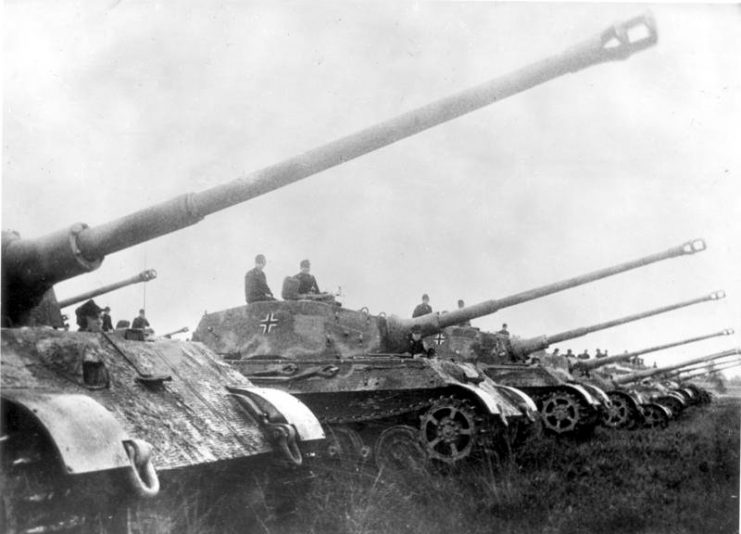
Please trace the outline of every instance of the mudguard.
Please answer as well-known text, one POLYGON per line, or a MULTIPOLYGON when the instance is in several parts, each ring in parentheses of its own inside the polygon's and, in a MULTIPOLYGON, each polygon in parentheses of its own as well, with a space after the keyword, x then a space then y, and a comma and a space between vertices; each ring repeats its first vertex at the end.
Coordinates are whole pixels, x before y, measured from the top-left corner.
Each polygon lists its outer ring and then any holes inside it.
POLYGON ((600 402, 581 385, 579 384, 564 384, 558 387, 573 391, 570 392, 575 393, 590 405, 595 406, 600 405, 600 402))
POLYGON ((610 406, 610 400, 608 396, 605 391, 598 387, 590 384, 578 384, 583 388, 591 393, 602 405, 606 406, 610 406))
POLYGON ((617 390, 610 391, 608 396, 613 395, 620 396, 624 398, 636 409, 640 411, 640 405, 645 403, 645 401, 639 394, 635 393, 630 393, 625 391, 617 390))
POLYGON ((537 413, 538 410, 535 402, 532 398, 522 391, 514 387, 510 386, 505 386, 497 383, 497 388, 504 389, 510 392, 514 395, 518 397, 532 412, 537 413))
POLYGON ((260 405, 273 411, 275 415, 281 415, 289 425, 293 425, 301 441, 307 441, 324 439, 325 435, 318 420, 306 405, 290 394, 276 389, 253 387, 234 389, 240 393, 248 396, 260 405))
POLYGON ((455 384, 453 388, 461 388, 465 389, 474 395, 488 411, 490 415, 499 415, 503 422, 507 424, 506 419, 502 413, 502 410, 492 395, 488 394, 479 387, 466 384, 455 384))
POLYGON ((26 411, 46 429, 58 452, 67 473, 76 474, 131 466, 123 442, 131 439, 114 416, 103 406, 88 396, 75 394, 58 394, 7 390, 2 392, 2 400, 26 411))

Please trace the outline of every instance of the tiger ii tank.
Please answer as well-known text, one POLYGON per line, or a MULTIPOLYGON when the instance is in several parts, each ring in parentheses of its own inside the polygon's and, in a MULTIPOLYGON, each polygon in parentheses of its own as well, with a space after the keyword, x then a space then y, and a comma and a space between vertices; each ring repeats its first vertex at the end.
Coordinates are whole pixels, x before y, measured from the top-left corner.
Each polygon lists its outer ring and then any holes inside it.
MULTIPOLYGON (((220 354, 257 384, 283 388, 305 402, 333 434, 345 436, 344 441, 355 454, 372 454, 381 467, 413 450, 419 459, 427 458, 454 464, 495 443, 502 437, 502 425, 515 421, 519 424, 533 407, 532 400, 523 404, 520 389, 493 383, 472 363, 442 358, 404 358, 401 354, 421 352, 416 344, 423 338, 443 333, 445 329, 495 312, 499 310, 659 261, 693 254, 706 248, 703 240, 694 240, 658 253, 499 299, 486 301, 446 313, 432 313, 411 319, 371 314, 366 310, 350 310, 333 303, 310 300, 260 301, 203 316, 192 337, 220 354)), ((582 393, 596 405, 596 400, 580 386, 569 385, 582 393)))
MULTIPOLYGON (((494 333, 481 331, 471 327, 451 327, 441 336, 434 337, 439 352, 443 357, 474 362, 490 377, 499 383, 516 387, 527 393, 536 401, 546 430, 558 434, 587 434, 600 422, 616 427, 613 397, 622 405, 627 403, 633 409, 628 412, 634 420, 628 422, 629 426, 637 424, 641 414, 639 398, 619 392, 607 384, 599 384, 594 380, 582 380, 570 374, 569 363, 565 357, 548 357, 544 351, 553 344, 580 337, 595 332, 700 303, 722 298, 722 292, 715 292, 708 295, 589 326, 574 329, 551 335, 528 338, 521 338, 502 331, 494 333), (526 363, 528 356, 537 361, 536 365, 526 363), (612 396, 605 391, 608 386, 612 396)), ((705 247, 698 243, 698 250, 705 247)))

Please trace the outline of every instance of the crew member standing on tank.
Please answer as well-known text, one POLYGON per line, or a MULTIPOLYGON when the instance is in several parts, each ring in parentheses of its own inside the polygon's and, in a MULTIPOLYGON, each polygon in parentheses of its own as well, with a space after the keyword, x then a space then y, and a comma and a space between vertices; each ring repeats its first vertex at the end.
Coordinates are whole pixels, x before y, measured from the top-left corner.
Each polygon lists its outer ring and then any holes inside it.
POLYGON ((137 317, 133 319, 131 328, 134 329, 144 330, 150 328, 150 324, 146 317, 144 309, 140 309, 137 317))
POLYGON ((102 323, 102 331, 107 332, 113 330, 112 319, 110 315, 110 307, 106 306, 103 310, 101 315, 102 323))
POLYGON ((246 301, 249 305, 254 302, 275 300, 266 280, 266 276, 263 270, 266 264, 266 259, 264 255, 258 254, 255 258, 255 267, 247 272, 244 279, 245 285, 245 295, 246 301))
POLYGON ((503 322, 502 327, 497 333, 504 336, 509 337, 510 335, 509 330, 508 332, 508 327, 507 323, 504 323, 503 322))
POLYGON ((300 272, 294 276, 299 282, 298 293, 302 295, 307 294, 317 294, 321 293, 315 277, 310 272, 311 265, 309 259, 305 259, 300 262, 300 272))
POLYGON ((413 312, 412 317, 413 318, 424 315, 432 313, 433 310, 429 304, 429 296, 426 294, 422 294, 422 303, 416 306, 413 312))
POLYGON ((434 356, 435 352, 434 348, 426 348, 422 340, 421 329, 421 325, 413 325, 408 337, 407 348, 406 353, 407 353, 414 357, 424 356, 429 358, 434 356))

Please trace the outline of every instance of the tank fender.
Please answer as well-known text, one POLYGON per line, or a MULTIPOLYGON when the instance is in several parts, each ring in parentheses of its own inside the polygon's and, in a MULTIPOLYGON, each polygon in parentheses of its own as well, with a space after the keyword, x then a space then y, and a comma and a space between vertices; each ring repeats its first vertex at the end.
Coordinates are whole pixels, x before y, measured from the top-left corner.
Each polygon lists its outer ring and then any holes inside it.
POLYGON ((564 384, 558 387, 560 387, 570 391, 572 393, 576 394, 586 402, 590 405, 594 406, 601 403, 580 384, 564 384))
POLYGON ((130 438, 111 412, 92 398, 84 395, 74 394, 59 394, 4 390, 2 394, 2 400, 25 410, 46 429, 58 452, 68 474, 77 474, 119 468, 129 467, 131 463, 124 445, 130 438))
POLYGON ((294 426, 301 441, 307 441, 325 439, 325 434, 318 420, 305 404, 289 393, 275 389, 267 388, 252 387, 250 388, 227 388, 232 392, 246 395, 255 402, 273 418, 277 416, 282 418, 287 423, 294 426))
POLYGON ((510 392, 520 398, 532 412, 537 413, 538 411, 537 406, 534 400, 528 395, 524 392, 514 387, 497 384, 497 388, 506 390, 510 392))
POLYGON ((468 394, 473 394, 479 402, 487 411, 491 415, 499 416, 505 425, 508 424, 506 419, 503 414, 501 409, 494 397, 479 387, 466 384, 454 384, 451 389, 463 389, 467 390, 468 394))
POLYGON ((611 402, 608 396, 605 391, 598 387, 590 384, 578 384, 592 394, 600 403, 606 406, 610 406, 611 402))

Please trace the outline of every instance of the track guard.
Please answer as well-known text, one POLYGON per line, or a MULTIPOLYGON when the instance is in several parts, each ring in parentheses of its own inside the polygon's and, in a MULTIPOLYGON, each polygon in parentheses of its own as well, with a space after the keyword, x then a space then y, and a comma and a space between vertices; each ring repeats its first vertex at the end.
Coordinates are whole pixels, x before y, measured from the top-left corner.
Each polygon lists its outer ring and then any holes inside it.
POLYGON ((247 396, 267 412, 271 419, 280 418, 295 428, 299 438, 302 441, 320 440, 325 438, 324 432, 318 420, 306 405, 290 394, 276 389, 255 387, 247 388, 230 388, 229 391, 247 396))
POLYGON ((2 394, 2 401, 20 409, 36 420, 48 433, 58 452, 67 473, 74 474, 129 467, 130 461, 122 442, 130 439, 126 432, 112 414, 103 406, 88 396, 75 394, 58 394, 5 390, 2 394))

